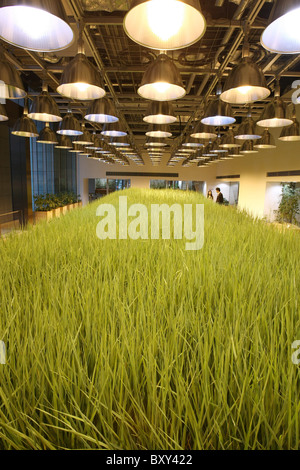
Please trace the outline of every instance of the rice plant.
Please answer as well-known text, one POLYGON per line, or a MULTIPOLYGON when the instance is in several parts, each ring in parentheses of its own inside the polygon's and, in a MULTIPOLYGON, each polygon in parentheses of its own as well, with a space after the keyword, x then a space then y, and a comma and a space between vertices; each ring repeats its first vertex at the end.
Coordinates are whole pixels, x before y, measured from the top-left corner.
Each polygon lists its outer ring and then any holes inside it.
MULTIPOLYGON (((0 339, 7 345, 7 364, 0 366, 0 449, 101 449, 105 450, 300 449, 300 368, 292 362, 292 343, 300 338, 299 302, 300 252, 299 233, 278 230, 233 209, 218 206, 197 194, 172 191, 131 190, 120 194, 128 195, 128 203, 205 204, 205 245, 201 251, 186 252, 184 240, 99 240, 96 236, 98 202, 68 214, 62 218, 38 225, 0 242, 0 339)), ((118 205, 119 193, 107 197, 102 202, 118 205)))

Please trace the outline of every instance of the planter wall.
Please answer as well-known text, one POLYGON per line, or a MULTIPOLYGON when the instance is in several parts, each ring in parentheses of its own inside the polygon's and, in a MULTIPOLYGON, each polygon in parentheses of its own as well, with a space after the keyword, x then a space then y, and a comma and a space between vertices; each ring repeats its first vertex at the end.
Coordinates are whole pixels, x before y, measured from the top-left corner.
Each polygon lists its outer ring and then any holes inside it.
POLYGON ((41 221, 49 221, 53 219, 54 218, 58 218, 62 215, 64 215, 73 210, 82 207, 82 202, 80 203, 72 204, 62 207, 49 211, 43 211, 45 212, 39 211, 35 211, 34 214, 34 219, 35 223, 37 223, 41 221))
POLYGON ((42 212, 35 212, 34 215, 35 223, 37 223, 41 221, 48 221, 52 219, 53 217, 53 211, 47 211, 42 212))

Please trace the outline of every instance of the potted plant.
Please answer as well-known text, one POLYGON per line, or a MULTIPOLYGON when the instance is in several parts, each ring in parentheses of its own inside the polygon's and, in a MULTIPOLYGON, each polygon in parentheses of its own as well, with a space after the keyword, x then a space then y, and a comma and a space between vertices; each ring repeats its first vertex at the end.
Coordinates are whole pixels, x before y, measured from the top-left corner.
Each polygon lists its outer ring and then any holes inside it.
POLYGON ((77 196, 78 200, 78 208, 81 208, 82 207, 82 203, 81 196, 79 195, 77 196))

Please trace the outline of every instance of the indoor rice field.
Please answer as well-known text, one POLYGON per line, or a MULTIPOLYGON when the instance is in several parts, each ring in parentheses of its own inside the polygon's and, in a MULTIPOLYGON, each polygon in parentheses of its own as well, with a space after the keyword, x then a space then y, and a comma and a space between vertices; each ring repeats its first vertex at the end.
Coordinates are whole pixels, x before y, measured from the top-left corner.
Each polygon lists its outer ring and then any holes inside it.
POLYGON ((281 231, 232 208, 215 205, 197 193, 131 189, 105 198, 100 202, 118 205, 120 196, 128 196, 128 204, 205 204, 205 244, 201 251, 185 251, 185 240, 99 240, 96 235, 98 202, 54 220, 40 224, 0 242, 0 338, 7 344, 7 364, 0 367, 0 449, 207 450, 299 449, 300 435, 300 368, 292 362, 293 342, 300 339, 299 301, 300 241, 298 232, 281 231))

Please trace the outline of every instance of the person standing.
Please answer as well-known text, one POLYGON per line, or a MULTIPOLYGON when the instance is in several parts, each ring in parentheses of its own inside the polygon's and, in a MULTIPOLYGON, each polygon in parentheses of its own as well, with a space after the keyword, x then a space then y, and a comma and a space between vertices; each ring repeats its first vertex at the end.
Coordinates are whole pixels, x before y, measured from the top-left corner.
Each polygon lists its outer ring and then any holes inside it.
POLYGON ((214 201, 212 200, 214 200, 212 191, 210 189, 208 192, 207 199, 214 201))
POLYGON ((216 203, 222 205, 224 202, 224 197, 220 189, 221 188, 216 188, 217 196, 217 198, 216 203))

